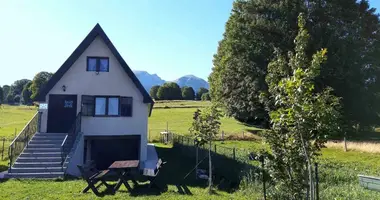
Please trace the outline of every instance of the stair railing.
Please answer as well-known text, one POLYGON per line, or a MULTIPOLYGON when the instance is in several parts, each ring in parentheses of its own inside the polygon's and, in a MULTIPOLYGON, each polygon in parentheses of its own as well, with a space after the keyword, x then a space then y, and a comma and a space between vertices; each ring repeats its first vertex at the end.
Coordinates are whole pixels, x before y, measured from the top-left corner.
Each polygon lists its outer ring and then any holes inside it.
POLYGON ((29 142, 35 133, 37 132, 40 125, 39 124, 40 120, 39 119, 41 116, 40 112, 36 112, 36 113, 33 117, 25 126, 14 139, 10 144, 9 147, 8 155, 9 159, 9 167, 8 171, 11 172, 11 169, 13 164, 24 149, 26 147, 27 147, 29 142))
POLYGON ((81 112, 79 112, 76 117, 75 121, 69 131, 66 135, 61 145, 61 162, 62 168, 64 167, 64 163, 65 163, 68 157, 71 150, 78 135, 81 130, 81 112))

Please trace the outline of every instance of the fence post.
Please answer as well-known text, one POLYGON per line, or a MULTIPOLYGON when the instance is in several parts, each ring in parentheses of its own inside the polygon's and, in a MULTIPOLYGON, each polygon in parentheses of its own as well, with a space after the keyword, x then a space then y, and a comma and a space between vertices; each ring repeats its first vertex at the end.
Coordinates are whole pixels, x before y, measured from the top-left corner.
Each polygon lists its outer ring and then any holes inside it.
POLYGON ((222 131, 222 136, 221 134, 222 139, 221 137, 222 143, 223 145, 224 141, 224 131, 222 131))
POLYGON ((214 148, 215 153, 217 153, 217 145, 215 143, 214 148))
POLYGON ((236 160, 236 151, 234 146, 233 151, 233 159, 236 160))
POLYGON ((318 169, 318 163, 315 163, 315 176, 316 184, 315 188, 316 196, 316 200, 319 200, 319 184, 318 169))
POLYGON ((3 138, 2 147, 2 160, 4 160, 3 155, 4 157, 4 148, 5 142, 5 138, 3 138))
POLYGON ((261 159, 262 169, 262 174, 263 190, 263 194, 264 200, 266 200, 266 192, 265 177, 265 173, 264 166, 265 168, 264 163, 264 156, 261 156, 261 157, 260 161, 261 159))

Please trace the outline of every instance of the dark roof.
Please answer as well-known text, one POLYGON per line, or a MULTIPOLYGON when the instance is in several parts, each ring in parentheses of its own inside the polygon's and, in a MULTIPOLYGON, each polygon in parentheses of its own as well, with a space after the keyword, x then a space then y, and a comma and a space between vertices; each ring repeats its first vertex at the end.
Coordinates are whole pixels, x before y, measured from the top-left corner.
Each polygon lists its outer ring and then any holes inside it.
POLYGON ((45 101, 45 98, 48 93, 53 87, 62 77, 74 63, 89 46, 94 40, 98 36, 102 38, 102 39, 115 57, 136 86, 140 92, 143 96, 143 103, 152 103, 151 108, 152 110, 154 102, 152 99, 128 65, 124 60, 120 54, 110 40, 99 24, 96 25, 80 44, 75 50, 57 71, 51 78, 46 85, 38 95, 37 97, 37 101, 45 101))

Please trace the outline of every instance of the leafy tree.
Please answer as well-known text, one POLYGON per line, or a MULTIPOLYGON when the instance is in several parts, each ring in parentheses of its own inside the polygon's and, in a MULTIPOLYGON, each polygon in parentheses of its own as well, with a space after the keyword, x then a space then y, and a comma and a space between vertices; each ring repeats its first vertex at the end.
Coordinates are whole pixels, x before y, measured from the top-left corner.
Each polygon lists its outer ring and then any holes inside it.
POLYGON ((41 90, 43 88, 44 88, 49 79, 52 77, 53 73, 51 73, 43 71, 44 72, 40 72, 34 76, 31 87, 30 87, 32 92, 31 99, 35 99, 41 90))
POLYGON ((314 52, 322 48, 329 48, 328 59, 321 70, 321 75, 316 79, 315 87, 317 91, 322 91, 326 88, 333 87, 335 96, 342 97, 342 111, 344 123, 349 127, 357 126, 363 129, 379 123, 380 106, 379 102, 380 60, 379 54, 380 48, 380 32, 379 19, 374 9, 370 9, 367 1, 345 0, 331 0, 327 1, 313 0, 285 0, 273 1, 251 0, 235 0, 232 11, 225 28, 224 38, 220 42, 213 61, 214 67, 209 79, 211 98, 213 102, 223 106, 227 114, 245 122, 253 122, 258 119, 269 120, 268 113, 273 105, 271 105, 259 98, 261 92, 268 92, 268 87, 265 81, 268 63, 276 56, 274 46, 282 52, 291 51, 294 47, 293 40, 297 33, 297 20, 298 13, 303 12, 308 16, 307 26, 310 31, 310 44, 306 51, 307 57, 311 58, 314 52))
POLYGON ((264 137, 271 149, 271 155, 268 162, 267 167, 276 185, 273 199, 304 199, 306 194, 310 194, 310 199, 314 199, 314 183, 312 171, 312 164, 326 140, 324 137, 334 131, 339 131, 339 98, 335 97, 331 88, 327 88, 322 90, 317 90, 315 87, 321 72, 321 65, 326 62, 327 49, 323 49, 312 55, 311 61, 306 54, 307 45, 310 37, 305 27, 306 22, 303 15, 299 15, 299 32, 295 40, 295 47, 294 52, 290 52, 286 56, 277 51, 276 56, 268 66, 268 73, 266 77, 270 95, 269 99, 273 101, 273 107, 270 115, 272 126, 270 130, 264 133, 264 137))
POLYGON ((182 99, 187 100, 194 100, 195 98, 195 93, 193 88, 191 87, 185 86, 181 88, 182 94, 182 99))
POLYGON ((3 99, 1 99, 3 103, 6 103, 7 101, 7 97, 10 90, 10 86, 8 85, 3 85, 3 99))
POLYGON ((212 168, 211 151, 211 147, 212 141, 219 132, 220 126, 220 119, 221 115, 219 110, 214 106, 211 106, 203 111, 203 113, 201 110, 197 109, 194 113, 192 125, 189 130, 195 137, 195 141, 197 145, 198 146, 204 144, 209 144, 209 191, 211 194, 212 186, 212 168))
POLYGON ((176 83, 172 82, 169 82, 164 84, 158 89, 157 94, 158 99, 163 100, 178 100, 182 98, 181 91, 180 87, 176 83))
POLYGON ((8 104, 12 104, 15 103, 14 100, 17 94, 15 92, 13 87, 11 87, 10 86, 9 91, 6 97, 6 101, 8 104))
POLYGON ((22 80, 18 80, 14 82, 11 86, 12 90, 13 91, 15 95, 20 95, 22 93, 22 89, 23 90, 25 85, 29 82, 31 81, 27 79, 20 79, 22 80))
POLYGON ((24 104, 28 104, 32 103, 32 101, 31 97, 32 93, 31 88, 32 82, 28 82, 24 87, 22 91, 21 97, 22 95, 22 101, 24 104))
POLYGON ((200 87, 197 92, 196 96, 198 100, 201 100, 201 98, 204 93, 208 93, 209 91, 209 90, 203 87, 200 87))
POLYGON ((201 100, 204 101, 210 101, 211 99, 209 93, 204 93, 203 95, 202 93, 201 100))
POLYGON ((4 94, 3 89, 0 85, 0 106, 2 104, 4 99, 4 94))
POLYGON ((158 99, 157 94, 158 90, 160 86, 158 85, 154 85, 156 86, 151 87, 150 92, 150 96, 154 99, 158 99))
POLYGON ((13 101, 14 103, 19 104, 21 103, 21 95, 15 95, 13 101))

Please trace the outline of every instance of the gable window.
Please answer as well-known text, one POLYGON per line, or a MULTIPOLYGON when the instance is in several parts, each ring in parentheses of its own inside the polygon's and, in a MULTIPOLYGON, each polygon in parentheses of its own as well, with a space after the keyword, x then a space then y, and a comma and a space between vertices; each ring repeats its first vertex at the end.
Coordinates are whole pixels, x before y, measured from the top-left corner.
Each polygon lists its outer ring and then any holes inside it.
POLYGON ((109 72, 109 58, 107 57, 87 57, 87 71, 104 72, 109 72))

